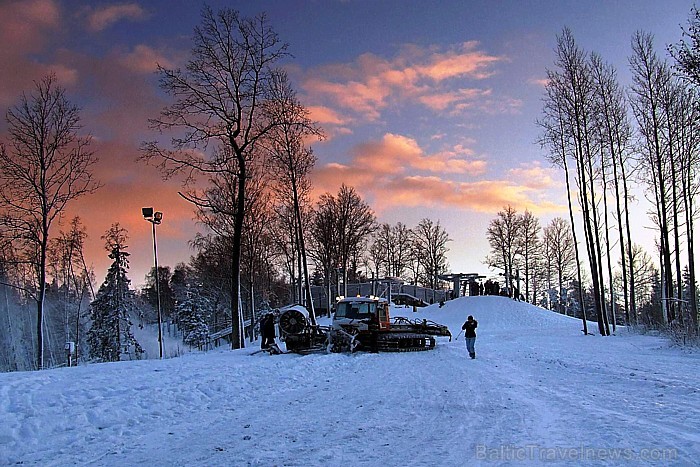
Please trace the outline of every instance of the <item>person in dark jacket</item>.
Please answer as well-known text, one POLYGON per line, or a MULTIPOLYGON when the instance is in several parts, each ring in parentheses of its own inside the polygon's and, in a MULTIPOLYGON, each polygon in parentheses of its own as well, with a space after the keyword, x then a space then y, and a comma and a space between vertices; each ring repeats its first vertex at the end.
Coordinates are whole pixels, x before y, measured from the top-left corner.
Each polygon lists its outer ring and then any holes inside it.
POLYGON ((275 344, 276 331, 275 328, 275 317, 273 313, 268 313, 261 319, 260 324, 260 329, 262 340, 261 345, 261 349, 268 349, 271 345, 275 344))
POLYGON ((472 315, 469 315, 467 321, 463 324, 462 328, 465 332, 466 346, 470 356, 473 359, 475 359, 475 352, 476 330, 478 323, 473 317, 472 315))

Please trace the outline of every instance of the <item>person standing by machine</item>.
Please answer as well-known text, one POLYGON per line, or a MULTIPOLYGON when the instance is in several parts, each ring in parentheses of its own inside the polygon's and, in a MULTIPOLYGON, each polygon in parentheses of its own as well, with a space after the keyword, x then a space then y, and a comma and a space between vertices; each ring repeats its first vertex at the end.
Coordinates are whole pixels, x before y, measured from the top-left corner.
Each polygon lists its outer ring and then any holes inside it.
POLYGON ((275 340, 276 336, 275 321, 275 317, 273 313, 268 313, 260 320, 260 331, 262 339, 261 344, 261 349, 267 349, 276 344, 275 340))

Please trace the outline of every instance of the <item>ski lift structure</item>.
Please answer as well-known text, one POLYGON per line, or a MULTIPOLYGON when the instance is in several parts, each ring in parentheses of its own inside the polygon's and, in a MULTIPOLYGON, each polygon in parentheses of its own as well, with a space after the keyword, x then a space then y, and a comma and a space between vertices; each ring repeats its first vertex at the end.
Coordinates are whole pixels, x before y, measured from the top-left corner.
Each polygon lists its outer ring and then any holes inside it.
MULTIPOLYGON (((472 284, 478 284, 478 281, 485 279, 487 277, 478 273, 451 273, 437 276, 439 279, 453 284, 452 291, 452 296, 454 299, 463 295, 467 296, 467 291, 471 291, 472 284), (462 290, 466 290, 464 294, 461 293, 462 290)), ((473 293, 469 293, 469 295, 474 295, 473 293)))

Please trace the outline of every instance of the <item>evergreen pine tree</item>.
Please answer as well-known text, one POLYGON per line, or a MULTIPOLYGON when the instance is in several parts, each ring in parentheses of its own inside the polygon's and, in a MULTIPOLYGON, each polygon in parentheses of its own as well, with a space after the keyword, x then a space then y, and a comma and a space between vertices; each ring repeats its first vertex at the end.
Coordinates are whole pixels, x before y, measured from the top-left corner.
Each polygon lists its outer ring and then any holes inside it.
POLYGON ((188 345, 202 349, 207 343, 209 336, 209 329, 207 324, 207 320, 209 313, 209 300, 202 292, 201 288, 195 285, 187 284, 186 289, 186 293, 182 300, 178 301, 177 306, 178 319, 183 335, 183 341, 188 345))
POLYGON ((127 275, 129 253, 125 251, 126 247, 124 243, 127 237, 126 230, 120 228, 118 223, 113 225, 103 238, 107 240, 106 248, 110 251, 109 257, 113 260, 106 277, 91 305, 91 313, 92 325, 88 333, 88 340, 91 358, 101 361, 119 361, 123 350, 138 357, 144 352, 136 340, 131 331, 132 323, 130 317, 131 313, 137 310, 134 292, 130 288, 130 280, 127 275))

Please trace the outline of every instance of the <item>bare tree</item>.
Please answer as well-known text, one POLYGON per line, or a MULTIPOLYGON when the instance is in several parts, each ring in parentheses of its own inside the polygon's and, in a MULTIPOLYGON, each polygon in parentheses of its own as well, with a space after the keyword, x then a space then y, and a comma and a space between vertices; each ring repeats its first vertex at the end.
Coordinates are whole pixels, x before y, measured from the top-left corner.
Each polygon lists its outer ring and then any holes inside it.
POLYGON ((348 267, 353 255, 358 252, 358 248, 365 243, 369 236, 374 231, 376 224, 376 219, 374 213, 367 203, 356 192, 354 188, 342 184, 335 199, 336 213, 338 249, 340 264, 343 269, 344 279, 343 284, 347 286, 348 267))
POLYGON ((287 54, 287 44, 282 43, 269 24, 265 15, 249 18, 241 17, 238 12, 227 8, 215 13, 208 7, 203 7, 201 24, 194 31, 192 56, 184 69, 169 69, 159 66, 161 88, 174 98, 175 102, 161 112, 160 117, 151 121, 152 127, 160 131, 176 132, 171 141, 172 150, 164 148, 156 141, 143 143, 144 158, 156 162, 163 170, 166 177, 182 173, 189 182, 198 175, 218 174, 236 183, 231 199, 235 209, 233 213, 232 248, 231 300, 233 325, 232 348, 238 348, 243 344, 240 293, 241 247, 246 206, 246 184, 250 177, 249 164, 261 155, 255 146, 281 122, 276 120, 278 105, 275 87, 281 72, 277 65, 287 54))
POLYGON ((411 249, 412 231, 400 222, 393 226, 384 223, 379 226, 373 236, 373 240, 370 249, 371 258, 374 265, 375 273, 377 277, 382 273, 387 276, 402 277, 408 267, 411 260, 411 249))
POLYGON ((700 86, 700 11, 696 6, 691 9, 687 28, 682 29, 683 36, 680 42, 669 47, 669 51, 676 61, 678 70, 683 74, 683 76, 696 86, 700 86))
POLYGON ((521 251, 523 267, 525 275, 525 300, 533 304, 536 290, 533 289, 533 296, 530 295, 530 288, 534 278, 540 254, 540 243, 539 236, 541 229, 539 221, 530 211, 526 210, 520 217, 521 230, 520 235, 521 251))
POLYGON ((682 193, 686 222, 686 227, 689 285, 688 299, 691 317, 694 322, 696 332, 700 332, 698 325, 698 311, 696 277, 694 255, 694 222, 695 214, 694 198, 698 190, 697 168, 698 164, 698 131, 697 126, 700 119, 698 115, 698 89, 700 89, 700 11, 694 6, 690 13, 687 28, 683 28, 683 36, 680 42, 669 47, 670 52, 676 62, 676 69, 687 82, 692 85, 693 89, 686 89, 681 94, 675 119, 680 119, 679 125, 680 161, 682 176, 682 193))
POLYGON ((316 269, 321 271, 323 275, 326 287, 327 297, 327 311, 331 309, 331 292, 332 283, 338 284, 338 277, 333 281, 333 274, 341 264, 338 239, 339 233, 336 228, 337 224, 337 219, 336 200, 329 192, 321 195, 312 214, 310 234, 310 255, 316 263, 316 269))
POLYGON ((425 218, 412 230, 413 234, 414 252, 416 253, 424 275, 424 281, 425 285, 433 289, 437 288, 439 276, 447 271, 447 253, 450 249, 446 246, 451 240, 445 229, 441 226, 439 221, 434 223, 431 219, 425 218))
POLYGON ((550 262, 554 274, 554 278, 557 284, 557 291, 559 296, 558 303, 559 312, 563 313, 563 303, 561 299, 563 293, 565 281, 573 279, 572 276, 576 270, 576 257, 572 232, 570 226, 564 219, 558 217, 553 219, 543 230, 543 245, 545 249, 547 258, 550 262))
MULTIPOLYGON (((670 164, 672 159, 669 146, 665 143, 668 127, 664 109, 664 94, 670 85, 671 75, 667 65, 658 57, 654 51, 652 34, 637 31, 632 38, 633 55, 629 58, 634 80, 632 106, 640 131, 640 147, 644 156, 641 160, 652 183, 650 187, 654 197, 653 201, 656 208, 656 219, 659 229, 661 256, 661 269, 664 299, 672 298, 674 294, 674 285, 671 255, 670 232, 674 227, 669 219, 669 212, 673 217, 673 208, 669 209, 669 199, 674 202, 672 196, 674 174, 670 164)), ((671 301, 664 300, 667 322, 672 322, 676 317, 675 307, 671 301)))
MULTIPOLYGON (((659 271, 655 266, 655 260, 649 255, 648 255, 640 245, 634 244, 631 251, 630 263, 634 269, 634 273, 635 287, 638 292, 640 308, 651 301, 654 283, 657 279, 659 275, 659 271)), ((633 324, 640 324, 639 307, 637 311, 633 316, 633 324)), ((643 322, 649 323, 649 320, 642 316, 643 322)))
MULTIPOLYGON (((569 169, 568 159, 572 153, 571 137, 566 128, 563 105, 559 101, 557 82, 560 78, 557 73, 548 70, 549 83, 546 87, 546 96, 543 111, 544 117, 536 123, 543 128, 544 132, 539 141, 542 147, 549 150, 548 157, 551 163, 563 169, 566 183, 567 201, 575 261, 576 280, 579 286, 582 282, 582 274, 579 248, 575 226, 573 203, 573 190, 571 182, 572 176, 569 169)), ((582 310, 584 309, 584 295, 581 286, 577 287, 579 303, 582 310)), ((582 317, 583 333, 588 335, 587 322, 584 312, 582 317)), ((561 295, 561 283, 559 292, 561 295)))
MULTIPOLYGON (((343 282, 346 289, 348 277, 348 268, 352 265, 358 265, 362 250, 370 236, 376 230, 376 219, 372 210, 362 199, 353 188, 342 184, 336 197, 327 192, 321 196, 317 205, 313 225, 315 249, 314 256, 321 261, 328 278, 334 268, 342 268, 343 282)), ((341 291, 346 296, 346 290, 341 291)))
POLYGON ((293 230, 299 249, 300 277, 303 281, 306 307, 310 310, 310 321, 315 325, 315 315, 311 290, 304 233, 307 222, 304 213, 310 202, 309 197, 311 186, 309 175, 315 164, 316 158, 312 151, 305 147, 304 139, 311 136, 321 137, 321 131, 308 119, 308 112, 298 100, 287 79, 285 74, 280 73, 274 83, 275 100, 278 105, 273 109, 273 120, 280 123, 270 133, 263 143, 267 149, 270 166, 277 181, 278 195, 283 201, 291 205, 294 223, 293 230))
POLYGON ((403 277, 404 273, 409 266, 410 262, 412 230, 402 223, 400 222, 391 228, 391 235, 393 247, 391 257, 391 275, 397 277, 403 277))
MULTIPOLYGON (((631 309, 633 314, 636 304, 633 271, 627 263, 632 243, 628 204, 630 196, 628 189, 631 153, 631 127, 627 114, 627 102, 624 92, 618 82, 615 69, 609 64, 605 63, 599 55, 591 54, 591 69, 595 86, 595 94, 599 108, 599 117, 598 128, 602 154, 603 171, 607 165, 611 167, 615 198, 615 207, 622 274, 622 281, 625 306, 625 323, 630 324, 629 314, 631 309)), ((608 238, 608 266, 610 271, 610 241, 608 238)), ((615 294, 611 283, 611 295, 615 294)))
POLYGON ((368 252, 368 263, 370 263, 372 274, 378 278, 382 275, 391 276, 391 255, 392 243, 391 226, 387 223, 381 223, 373 234, 371 243, 368 252))
POLYGON ((678 163, 680 184, 680 193, 684 216, 687 251, 688 279, 687 301, 690 315, 695 333, 700 333, 698 326, 698 310, 696 276, 694 254, 694 220, 697 214, 697 208, 694 202, 700 188, 700 179, 697 174, 700 166, 700 108, 698 104, 700 97, 697 91, 688 87, 684 87, 679 94, 675 105, 672 119, 678 130, 677 139, 679 159, 678 163))
POLYGON ((491 249, 491 253, 486 259, 486 264, 491 267, 503 270, 508 295, 512 297, 515 288, 513 281, 515 276, 514 271, 517 260, 521 253, 519 240, 521 237, 521 220, 516 211, 512 206, 507 206, 503 210, 498 212, 496 218, 491 221, 487 230, 487 237, 491 249))
POLYGON ((297 279, 301 277, 301 255, 300 251, 296 225, 296 217, 291 206, 287 203, 279 203, 274 206, 275 212, 275 217, 274 221, 276 236, 274 240, 277 248, 281 255, 281 259, 283 263, 283 268, 288 275, 291 286, 289 292, 289 301, 292 303, 301 303, 304 293, 301 281, 297 279))
POLYGON ((47 268, 47 254, 51 227, 72 200, 95 191, 99 186, 91 170, 97 159, 89 149, 90 137, 80 136, 80 109, 69 102, 63 89, 57 84, 55 75, 49 75, 36 82, 33 94, 22 94, 18 104, 6 113, 10 145, 0 147, 0 203, 4 212, 0 221, 12 237, 20 242, 32 254, 27 260, 33 265, 35 272, 35 292, 33 296, 37 304, 37 344, 36 369, 44 368, 44 303, 46 292, 47 268))
MULTIPOLYGON (((566 28, 557 38, 555 70, 549 70, 544 109, 544 118, 538 123, 546 130, 541 143, 550 149, 550 154, 554 163, 563 167, 567 177, 567 192, 572 196, 572 187, 568 176, 573 178, 578 189, 577 193, 582 216, 582 224, 591 276, 593 304, 600 334, 608 336, 609 332, 604 296, 600 218, 598 203, 598 191, 601 171, 600 160, 596 158, 600 153, 596 136, 597 110, 594 85, 587 53, 578 46, 570 30, 566 28), (573 160, 574 166, 570 171, 567 161, 568 157, 573 160)), ((574 224, 571 199, 569 197, 569 206, 572 229, 574 224)), ((578 287, 581 303, 584 309, 582 288, 578 287)), ((588 331, 584 320, 584 332, 588 331)))
MULTIPOLYGON (((272 268, 272 260, 277 253, 273 239, 274 233, 273 228, 275 224, 273 218, 275 214, 273 208, 273 197, 263 182, 252 184, 254 196, 255 202, 250 207, 246 216, 243 240, 243 255, 246 273, 248 277, 249 302, 251 323, 255 323, 257 318, 257 305, 256 296, 262 296, 264 301, 269 295, 269 289, 263 285, 265 277, 272 268)), ((253 326, 251 326, 251 342, 254 338, 253 326)), ((252 181, 260 180, 257 178, 252 181)))
POLYGON ((80 346, 85 317, 82 313, 82 306, 87 294, 90 300, 94 299, 93 279, 94 273, 87 268, 84 252, 84 244, 87 237, 86 231, 79 217, 75 216, 70 223, 70 230, 66 232, 61 232, 58 237, 51 239, 49 253, 53 279, 63 289, 64 321, 66 341, 72 341, 76 344, 74 358, 77 363, 80 356, 80 346), (74 333, 71 340, 71 329, 72 325, 74 333))

